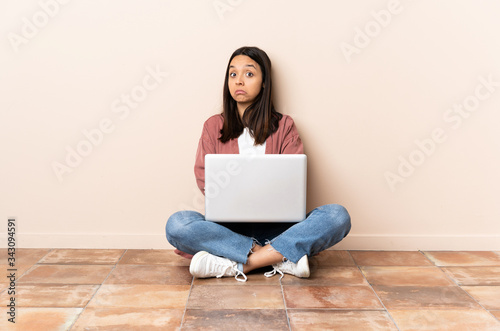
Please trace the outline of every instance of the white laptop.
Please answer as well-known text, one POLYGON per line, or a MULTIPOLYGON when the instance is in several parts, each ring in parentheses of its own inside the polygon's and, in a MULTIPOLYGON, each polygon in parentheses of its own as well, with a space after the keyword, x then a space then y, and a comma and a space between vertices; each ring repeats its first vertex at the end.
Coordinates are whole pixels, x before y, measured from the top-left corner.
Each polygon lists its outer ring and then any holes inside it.
POLYGON ((254 155, 226 154, 206 154, 205 159, 205 216, 206 220, 218 222, 299 222, 304 220, 306 215, 306 186, 307 158, 305 154, 276 154, 254 155))

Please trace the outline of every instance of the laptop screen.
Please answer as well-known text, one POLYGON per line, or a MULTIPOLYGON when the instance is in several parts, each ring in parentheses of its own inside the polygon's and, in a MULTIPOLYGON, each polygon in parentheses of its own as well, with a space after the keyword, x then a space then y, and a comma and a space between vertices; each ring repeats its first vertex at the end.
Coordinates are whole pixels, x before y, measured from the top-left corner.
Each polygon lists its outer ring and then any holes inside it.
POLYGON ((306 190, 307 158, 305 154, 277 154, 255 155, 227 154, 206 154, 205 159, 205 218, 210 221, 223 222, 298 222, 304 220, 306 215, 306 190))

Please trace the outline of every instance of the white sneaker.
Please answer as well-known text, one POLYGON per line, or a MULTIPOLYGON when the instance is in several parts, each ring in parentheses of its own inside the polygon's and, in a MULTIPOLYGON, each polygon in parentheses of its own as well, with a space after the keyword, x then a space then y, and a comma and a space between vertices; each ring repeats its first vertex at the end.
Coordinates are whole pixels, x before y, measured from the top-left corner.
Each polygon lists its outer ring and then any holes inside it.
POLYGON ((235 276, 236 281, 247 282, 247 276, 242 272, 237 269, 237 262, 232 261, 226 258, 216 256, 204 251, 200 251, 194 255, 191 261, 190 266, 190 272, 194 277, 199 278, 206 278, 215 277, 219 278, 229 276, 235 276), (237 278, 242 275, 243 279, 237 278))
POLYGON ((281 262, 277 264, 273 265, 273 270, 265 273, 264 275, 267 277, 272 277, 277 273, 281 274, 280 279, 284 277, 284 273, 290 274, 302 278, 308 278, 310 275, 310 273, 307 255, 304 255, 296 264, 288 260, 281 262))

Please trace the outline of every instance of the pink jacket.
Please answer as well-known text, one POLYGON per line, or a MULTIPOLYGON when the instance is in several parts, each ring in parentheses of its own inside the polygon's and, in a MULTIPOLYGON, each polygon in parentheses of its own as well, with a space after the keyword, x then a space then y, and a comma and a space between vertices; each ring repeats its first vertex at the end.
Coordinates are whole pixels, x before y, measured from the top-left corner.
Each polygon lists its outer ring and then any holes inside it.
MULTIPOLYGON (((205 177, 204 159, 206 154, 239 154, 238 139, 232 139, 224 144, 218 139, 223 125, 223 116, 219 114, 210 117, 204 124, 196 155, 194 170, 197 184, 204 195, 205 177)), ((283 115, 282 119, 280 120, 278 130, 267 138, 265 152, 267 154, 303 154, 303 145, 300 138, 292 118, 287 115, 283 115)))

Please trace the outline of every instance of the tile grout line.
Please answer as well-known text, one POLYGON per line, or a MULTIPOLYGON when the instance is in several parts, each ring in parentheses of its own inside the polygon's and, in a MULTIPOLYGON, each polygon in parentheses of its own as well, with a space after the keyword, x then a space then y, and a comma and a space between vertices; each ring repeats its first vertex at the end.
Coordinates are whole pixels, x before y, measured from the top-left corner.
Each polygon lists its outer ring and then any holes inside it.
MULTIPOLYGON (((18 284, 18 280, 20 279, 37 265, 40 260, 41 260, 55 249, 49 248, 47 253, 30 265, 30 267, 23 272, 20 276, 15 279, 15 283, 17 287, 18 284)), ((7 287, 0 291, 0 295, 2 294, 9 289, 8 285, 7 287)), ((7 264, 6 267, 5 272, 7 272, 8 266, 7 264)))
POLYGON ((184 319, 187 312, 189 300, 194 284, 194 277, 192 277, 190 289, 186 300, 186 304, 184 310, 181 320, 180 327, 179 325, 179 330, 183 330, 182 329, 184 323, 184 319))
POLYGON ((71 330, 74 326, 92 300, 96 295, 103 284, 109 277, 113 271, 119 263, 128 250, 129 249, 124 249, 124 251, 120 257, 115 263, 104 280, 98 286, 96 290, 92 296, 88 301, 86 305, 82 308, 82 310, 77 316, 74 321, 71 325, 68 330, 71 330))
POLYGON ((290 322, 290 318, 288 314, 288 310, 286 302, 284 295, 284 290, 282 281, 281 279, 279 280, 281 291, 284 307, 285 315, 287 320, 287 324, 290 331, 292 330, 290 322))
POLYGON ((437 267, 439 267, 435 262, 431 260, 429 256, 427 256, 427 255, 424 251, 418 250, 419 253, 428 261, 434 266, 437 267))
POLYGON ((458 285, 459 288, 468 296, 481 307, 483 311, 484 311, 494 318, 497 319, 496 316, 493 315, 490 310, 487 309, 468 292, 460 286, 458 285))
POLYGON ((349 250, 347 251, 349 255, 354 262, 359 271, 360 272, 370 288, 377 298, 382 306, 385 312, 386 312, 390 319, 394 324, 396 328, 396 329, 400 331, 400 329, 398 325, 383 302, 380 298, 376 291, 374 289, 372 285, 368 280, 365 275, 356 261, 352 256, 350 251, 349 250))
POLYGON ((53 251, 56 250, 51 248, 48 252, 34 263, 23 273, 17 278, 16 279, 16 284, 17 286, 17 281, 27 274, 30 271, 36 266, 38 265, 42 265, 42 264, 38 262, 40 261, 53 251))
MULTIPOLYGON (((423 251, 418 251, 424 256, 435 266, 444 273, 446 277, 456 284, 457 287, 464 292, 485 311, 491 316, 495 319, 497 319, 500 323, 500 319, 496 318, 491 312, 491 311, 487 309, 468 292, 459 285, 457 281, 456 281, 450 276, 448 276, 446 272, 444 272, 442 268, 453 267, 468 267, 466 266, 442 266, 438 265, 431 260, 423 251)), ((490 251, 498 255, 500 255, 500 254, 494 251, 490 251)), ((482 286, 480 285, 470 285, 473 286, 482 286)), ((484 267, 486 266, 481 266, 484 267)))
MULTIPOLYGON (((496 316, 491 313, 496 309, 489 310, 487 309, 462 287, 463 286, 480 287, 489 285, 459 285, 459 279, 455 280, 452 276, 447 274, 445 270, 448 268, 459 267, 491 267, 486 265, 474 266, 454 266, 438 265, 429 259, 429 258, 423 251, 417 251, 421 254, 432 264, 424 267, 437 268, 444 274, 446 279, 450 280, 454 286, 458 287, 462 291, 466 293, 468 297, 480 307, 475 311, 486 311, 492 316, 495 321, 500 321, 496 316)), ((85 307, 46 307, 49 308, 55 308, 62 309, 69 308, 76 309, 80 308, 81 310, 78 314, 74 314, 75 318, 73 322, 67 330, 73 329, 84 311, 97 294, 100 289, 104 284, 126 254, 129 249, 125 249, 124 251, 115 263, 110 265, 112 266, 106 278, 99 284, 86 284, 89 285, 98 285, 94 293, 88 301, 85 307)), ((354 260, 350 251, 346 251, 356 267, 361 273, 363 277, 378 299, 386 313, 393 322, 397 330, 401 330, 400 329, 373 287, 368 280, 361 268, 370 266, 360 265, 354 260)), ((294 309, 288 309, 284 294, 284 286, 290 286, 283 283, 281 279, 279 280, 286 318, 289 330, 292 330, 290 320, 289 311, 293 313, 294 309)), ((181 331, 185 323, 185 318, 187 314, 189 299, 195 284, 194 283, 194 277, 192 277, 190 288, 179 326, 176 327, 181 331)), ((52 264, 38 263, 40 261, 56 249, 48 249, 50 250, 21 275, 24 275, 37 266, 50 265, 66 265, 56 263, 52 264)), ((352 310, 354 309, 332 309, 335 310, 352 310)), ((63 285, 65 284, 55 283, 52 285, 63 285)), ((362 311, 366 309, 355 309, 355 310, 362 311)), ((33 285, 38 283, 31 284, 27 283, 26 285, 33 285)), ((44 285, 51 285, 50 282, 44 285)), ((499 253, 490 251, 498 255, 499 253)), ((30 307, 33 308, 42 308, 40 307, 30 307)), ((80 264, 83 265, 90 265, 88 264, 80 264)), ((377 311, 382 311, 379 308, 377 311)), ((136 266, 143 266, 140 264, 136 266)), ((443 309, 447 310, 451 309, 443 309)))
MULTIPOLYGON (((445 272, 442 268, 453 267, 469 267, 467 266, 440 266, 436 265, 437 268, 449 279, 462 291, 470 298, 482 308, 482 310, 486 311, 489 315, 498 320, 491 312, 490 310, 486 309, 483 305, 464 289, 462 287, 459 283, 445 272)), ((487 286, 489 285, 462 285, 465 286, 472 286, 476 287, 487 286)), ((489 267, 487 266, 479 266, 480 267, 489 267)), ((474 266, 474 267, 478 267, 478 266, 474 266)))

